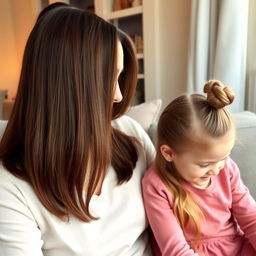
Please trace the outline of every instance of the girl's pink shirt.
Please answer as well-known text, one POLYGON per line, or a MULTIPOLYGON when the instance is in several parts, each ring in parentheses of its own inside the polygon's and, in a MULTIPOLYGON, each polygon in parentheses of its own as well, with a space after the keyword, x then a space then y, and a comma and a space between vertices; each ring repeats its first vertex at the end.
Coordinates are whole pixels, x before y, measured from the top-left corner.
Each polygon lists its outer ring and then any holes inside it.
MULTIPOLYGON (((211 184, 205 189, 196 188, 185 182, 182 183, 185 188, 193 193, 197 200, 205 216, 205 220, 202 224, 202 236, 199 242, 204 253, 199 255, 230 255, 234 256, 241 255, 241 251, 244 244, 251 244, 255 247, 250 249, 251 253, 245 256, 256 255, 256 202, 249 193, 248 188, 243 184, 238 167, 230 158, 227 158, 225 165, 218 176, 211 176, 211 184)), ((154 246, 156 255, 177 256, 183 256, 198 255, 190 246, 193 242, 193 229, 188 227, 187 240, 173 212, 173 200, 168 190, 165 186, 152 166, 145 174, 142 182, 143 188, 144 203, 150 225, 159 248, 154 246)))

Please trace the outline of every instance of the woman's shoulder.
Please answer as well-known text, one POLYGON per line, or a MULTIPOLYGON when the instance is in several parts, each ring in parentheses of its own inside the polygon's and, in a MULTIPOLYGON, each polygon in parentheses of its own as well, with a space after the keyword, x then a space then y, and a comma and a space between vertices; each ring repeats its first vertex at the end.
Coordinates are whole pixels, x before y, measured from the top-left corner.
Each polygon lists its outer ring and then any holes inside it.
POLYGON ((9 171, 4 167, 2 162, 0 162, 0 186, 4 185, 5 183, 5 185, 18 184, 23 182, 22 180, 15 176, 9 171))
POLYGON ((124 115, 124 116, 112 121, 112 123, 113 127, 121 131, 127 135, 130 136, 136 137, 144 147, 149 144, 152 149, 153 147, 153 145, 151 140, 149 136, 140 124, 129 116, 124 115))
POLYGON ((5 200, 9 197, 13 197, 14 196, 15 198, 21 200, 19 201, 27 202, 27 196, 33 197, 31 196, 35 193, 34 192, 30 184, 24 180, 14 175, 3 166, 2 161, 0 164, 0 198, 5 200))
POLYGON ((141 125, 136 121, 130 117, 126 115, 124 115, 112 121, 112 123, 113 127, 120 130, 129 135, 133 136, 137 134, 143 133, 145 132, 141 125))

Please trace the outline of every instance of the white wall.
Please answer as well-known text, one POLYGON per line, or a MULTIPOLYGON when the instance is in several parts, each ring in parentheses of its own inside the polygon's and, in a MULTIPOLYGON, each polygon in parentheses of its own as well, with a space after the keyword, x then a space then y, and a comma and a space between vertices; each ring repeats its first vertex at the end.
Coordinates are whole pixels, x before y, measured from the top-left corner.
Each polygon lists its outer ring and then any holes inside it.
POLYGON ((168 0, 162 1, 159 1, 159 22, 159 32, 161 40, 159 45, 160 49, 160 55, 159 59, 161 60, 159 64, 160 72, 160 87, 162 91, 161 95, 163 102, 163 106, 165 106, 176 97, 185 92, 187 79, 187 65, 188 47, 190 20, 190 11, 191 5, 190 1, 184 0, 168 0))
POLYGON ((10 1, 8 0, 0 0, 0 39, 1 37, 0 44, 0 89, 9 89, 8 95, 12 97, 15 93, 19 73, 18 68, 18 62, 16 46, 15 41, 15 37, 13 27, 13 23, 11 10, 10 1))
POLYGON ((33 26, 40 8, 40 0, 1 0, 0 3, 0 69, 0 89, 8 89, 8 95, 11 100, 16 94, 22 60, 23 54, 24 49, 27 38, 33 26))
POLYGON ((10 0, 11 4, 11 9, 13 24, 15 39, 17 50, 18 64, 20 68, 22 60, 25 45, 30 32, 31 32, 33 26, 35 22, 37 15, 36 7, 35 5, 37 1, 35 0, 10 0))
MULTIPOLYGON (((249 75, 252 71, 256 71, 256 52, 255 48, 256 40, 256 18, 255 14, 256 10, 256 1, 254 0, 250 0, 249 3, 249 11, 248 30, 248 37, 247 48, 247 68, 246 66, 247 86, 249 82, 249 75)), ((248 104, 248 96, 246 93, 245 104, 247 110, 248 104)))

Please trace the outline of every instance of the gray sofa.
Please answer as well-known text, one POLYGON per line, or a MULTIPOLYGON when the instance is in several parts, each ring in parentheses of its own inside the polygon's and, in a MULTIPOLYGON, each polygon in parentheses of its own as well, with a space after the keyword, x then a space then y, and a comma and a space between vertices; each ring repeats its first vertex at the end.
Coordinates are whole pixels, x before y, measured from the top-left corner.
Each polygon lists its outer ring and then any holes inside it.
MULTIPOLYGON (((250 190, 251 195, 256 199, 256 114, 248 111, 238 113, 234 114, 235 120, 236 121, 237 137, 236 143, 233 149, 231 154, 231 158, 236 162, 240 169, 242 179, 244 183, 250 190)), ((156 124, 152 124, 148 132, 150 136, 155 144, 155 135, 157 126, 156 124)))
MULTIPOLYGON (((236 122, 237 134, 237 140, 231 154, 231 158, 236 162, 239 167, 241 172, 241 176, 243 181, 250 190, 252 195, 256 200, 256 145, 255 147, 256 141, 256 114, 254 113, 245 111, 240 113, 234 114, 236 122)), ((154 143, 155 140, 156 126, 157 128, 156 122, 149 127, 148 132, 154 143)), ((6 125, 7 121, 0 121, 0 137, 1 137, 6 125)))
POLYGON ((241 112, 234 115, 236 119, 237 135, 237 139, 236 144, 231 153, 231 158, 236 162, 240 169, 242 179, 245 184, 250 190, 252 196, 256 199, 256 114, 251 112, 241 112))

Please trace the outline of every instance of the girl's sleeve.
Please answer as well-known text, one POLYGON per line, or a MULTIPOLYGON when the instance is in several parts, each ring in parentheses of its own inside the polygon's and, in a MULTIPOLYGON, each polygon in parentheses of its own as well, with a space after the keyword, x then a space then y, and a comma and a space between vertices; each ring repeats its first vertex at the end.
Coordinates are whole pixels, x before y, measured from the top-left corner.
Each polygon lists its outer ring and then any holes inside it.
POLYGON ((41 249, 42 245, 41 234, 36 222, 35 221, 30 210, 29 209, 23 196, 21 191, 16 186, 11 183, 11 181, 0 175, 0 255, 13 256, 44 256, 41 249))
POLYGON ((182 230, 176 218, 173 213, 172 207, 172 203, 168 196, 164 186, 156 175, 150 175, 153 173, 147 173, 147 171, 142 183, 143 191, 144 203, 148 219, 155 238, 161 252, 163 256, 199 256, 190 247, 185 238, 182 230))
POLYGON ((251 196, 249 191, 247 187, 243 183, 240 177, 240 173, 239 169, 235 163, 231 159, 228 163, 230 172, 230 177, 232 197, 232 212, 237 220, 240 227, 245 234, 245 235, 256 250, 256 203, 252 196, 251 196))

